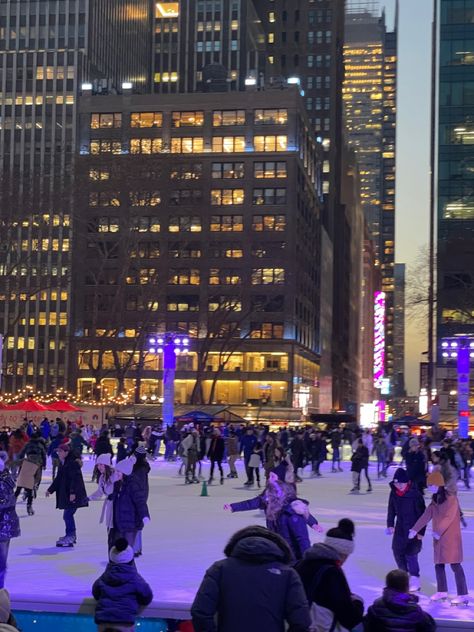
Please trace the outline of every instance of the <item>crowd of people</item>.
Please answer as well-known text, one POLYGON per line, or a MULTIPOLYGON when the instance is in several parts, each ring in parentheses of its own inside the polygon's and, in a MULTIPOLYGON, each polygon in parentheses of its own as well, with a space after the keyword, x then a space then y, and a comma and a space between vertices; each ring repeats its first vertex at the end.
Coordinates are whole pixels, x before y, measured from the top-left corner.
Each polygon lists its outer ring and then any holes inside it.
POLYGON ((34 514, 33 506, 47 462, 51 458, 53 479, 45 495, 55 495, 56 507, 63 512, 65 534, 56 541, 57 547, 73 547, 77 542, 75 512, 93 501, 103 501, 100 522, 105 525, 109 558, 107 570, 94 584, 93 593, 98 602, 96 620, 99 630, 115 631, 133 630, 137 613, 153 599, 151 589, 137 571, 134 560, 142 554, 142 531, 150 519, 148 504, 150 462, 162 455, 165 461, 181 460, 180 471, 188 484, 202 481, 202 462, 209 462, 208 483, 238 477, 236 459, 243 458, 246 479, 243 486, 263 488, 257 496, 243 501, 226 503, 224 509, 231 512, 263 509, 267 527, 250 527, 235 534, 225 549, 226 559, 209 568, 192 607, 195 632, 227 632, 253 628, 248 621, 259 622, 258 629, 281 630, 284 619, 293 631, 340 632, 362 626, 366 632, 389 630, 435 630, 433 619, 418 607, 416 594, 420 589, 420 568, 418 560, 427 523, 433 522, 434 559, 437 588, 432 601, 448 599, 446 564, 452 567, 457 591, 453 605, 466 605, 469 598, 463 562, 461 526, 464 520, 457 496, 459 480, 469 489, 474 442, 444 435, 435 443, 425 432, 416 437, 406 433, 333 429, 323 432, 312 427, 271 431, 265 426, 218 425, 205 428, 191 425, 181 427, 141 426, 134 423, 101 429, 45 419, 38 426, 27 420, 21 428, 0 433, 0 602, 4 586, 10 540, 21 535, 15 505, 22 494, 30 517, 34 514), (387 512, 387 535, 392 536, 392 550, 397 569, 387 574, 385 592, 365 613, 362 600, 351 593, 341 566, 354 549, 356 527, 346 518, 326 533, 324 542, 311 546, 307 528, 324 531, 297 489, 308 466, 311 479, 341 472, 344 454, 351 459, 352 493, 359 493, 363 474, 371 492, 370 457, 376 457, 377 479, 388 478, 398 444, 401 456, 390 484, 387 512), (82 460, 84 450, 95 456, 93 479, 98 486, 89 496, 83 479, 82 460), (242 608, 240 602, 248 599, 256 607, 242 608), (432 495, 426 508, 424 494, 427 487, 432 495), (110 434, 117 440, 115 450, 112 444, 110 434))

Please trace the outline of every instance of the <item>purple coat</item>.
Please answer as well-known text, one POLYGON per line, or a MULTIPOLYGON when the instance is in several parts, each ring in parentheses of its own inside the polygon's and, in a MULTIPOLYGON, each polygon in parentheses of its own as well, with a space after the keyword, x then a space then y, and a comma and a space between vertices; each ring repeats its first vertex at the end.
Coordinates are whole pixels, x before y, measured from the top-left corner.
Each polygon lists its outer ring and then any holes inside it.
MULTIPOLYGON (((282 537, 287 542, 290 547, 294 560, 298 560, 302 559, 304 553, 311 545, 308 533, 307 526, 311 527, 318 523, 315 517, 310 514, 307 505, 307 501, 296 499, 285 505, 274 521, 266 517, 266 525, 268 529, 282 537)), ((249 511, 247 510, 260 509, 266 511, 267 505, 264 493, 252 499, 236 503, 230 504, 232 512, 249 511)))

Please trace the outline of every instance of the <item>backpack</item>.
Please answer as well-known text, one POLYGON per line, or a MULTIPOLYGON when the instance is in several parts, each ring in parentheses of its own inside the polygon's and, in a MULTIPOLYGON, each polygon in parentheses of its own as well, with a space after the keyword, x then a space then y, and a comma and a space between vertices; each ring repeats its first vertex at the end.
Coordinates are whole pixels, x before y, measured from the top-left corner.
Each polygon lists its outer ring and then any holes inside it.
POLYGON ((322 581, 325 571, 333 567, 332 565, 326 564, 319 568, 311 583, 310 587, 307 593, 308 600, 311 605, 310 608, 310 612, 311 624, 309 630, 311 632, 350 632, 338 622, 334 613, 329 609, 317 604, 311 599, 311 595, 315 592, 322 581))

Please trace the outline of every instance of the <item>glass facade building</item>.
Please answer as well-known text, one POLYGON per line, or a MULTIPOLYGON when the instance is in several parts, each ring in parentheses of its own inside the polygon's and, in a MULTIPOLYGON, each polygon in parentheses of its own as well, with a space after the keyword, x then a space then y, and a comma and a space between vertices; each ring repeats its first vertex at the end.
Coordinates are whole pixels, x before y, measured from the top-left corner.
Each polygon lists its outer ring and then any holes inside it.
POLYGON ((438 303, 438 341, 444 336, 463 333, 474 333, 474 0, 441 0, 440 9, 439 92, 438 201, 438 277, 437 281, 438 303))

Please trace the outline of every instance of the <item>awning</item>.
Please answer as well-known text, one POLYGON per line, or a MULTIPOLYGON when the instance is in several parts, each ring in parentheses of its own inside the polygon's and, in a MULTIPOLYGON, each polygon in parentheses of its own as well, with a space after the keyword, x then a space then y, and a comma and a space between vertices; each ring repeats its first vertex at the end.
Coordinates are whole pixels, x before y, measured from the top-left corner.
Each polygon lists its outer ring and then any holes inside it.
MULTIPOLYGON (((174 409, 174 417, 175 421, 189 423, 196 423, 225 422, 244 423, 245 420, 227 406, 219 405, 177 405, 174 409)), ((130 406, 116 413, 114 419, 120 421, 132 420, 156 422, 162 420, 162 405, 144 404, 138 404, 134 406, 130 406)))

